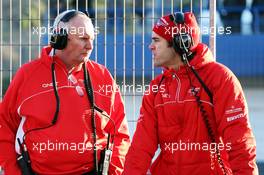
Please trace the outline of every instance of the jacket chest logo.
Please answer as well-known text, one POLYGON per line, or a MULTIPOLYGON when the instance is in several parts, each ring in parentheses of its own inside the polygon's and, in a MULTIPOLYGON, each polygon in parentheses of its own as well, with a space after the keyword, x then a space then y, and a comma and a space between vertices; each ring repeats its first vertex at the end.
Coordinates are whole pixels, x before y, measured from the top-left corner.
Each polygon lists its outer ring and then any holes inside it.
POLYGON ((169 94, 165 92, 165 93, 160 94, 162 95, 162 98, 170 98, 171 97, 170 94, 169 94))
POLYGON ((200 87, 195 87, 197 88, 192 89, 194 88, 190 88, 188 91, 188 93, 190 96, 194 96, 196 92, 198 96, 199 95, 200 89, 200 87))
MULTIPOLYGON (((53 87, 53 83, 44 83, 40 86, 43 88, 53 87)), ((56 82, 56 85, 58 85, 58 82, 56 82)))

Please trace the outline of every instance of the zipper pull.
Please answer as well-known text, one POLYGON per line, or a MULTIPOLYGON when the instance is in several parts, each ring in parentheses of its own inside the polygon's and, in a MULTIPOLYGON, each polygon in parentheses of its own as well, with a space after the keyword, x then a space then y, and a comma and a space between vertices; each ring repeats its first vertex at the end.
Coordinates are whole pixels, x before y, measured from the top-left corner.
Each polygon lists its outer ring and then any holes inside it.
POLYGON ((75 88, 77 93, 78 93, 79 96, 84 96, 84 93, 82 89, 78 84, 75 88))
POLYGON ((84 91, 82 89, 78 84, 78 82, 76 78, 71 74, 68 76, 68 78, 70 81, 75 87, 75 89, 78 95, 82 97, 83 95, 84 97, 84 91))

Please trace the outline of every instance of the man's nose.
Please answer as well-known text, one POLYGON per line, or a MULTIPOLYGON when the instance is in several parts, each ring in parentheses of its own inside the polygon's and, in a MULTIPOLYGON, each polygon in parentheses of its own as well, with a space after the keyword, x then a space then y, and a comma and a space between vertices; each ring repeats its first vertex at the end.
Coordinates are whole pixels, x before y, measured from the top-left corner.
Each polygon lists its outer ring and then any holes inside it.
POLYGON ((90 50, 94 49, 93 48, 93 41, 92 40, 88 40, 86 43, 86 48, 90 50))
POLYGON ((151 43, 149 46, 150 51, 151 50, 155 50, 157 48, 151 43))

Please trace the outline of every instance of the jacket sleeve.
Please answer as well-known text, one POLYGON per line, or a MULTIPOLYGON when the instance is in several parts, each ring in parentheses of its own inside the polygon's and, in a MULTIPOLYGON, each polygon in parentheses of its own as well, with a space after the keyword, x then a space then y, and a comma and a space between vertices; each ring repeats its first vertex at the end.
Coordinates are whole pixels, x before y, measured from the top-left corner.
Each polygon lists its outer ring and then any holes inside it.
MULTIPOLYGON (((127 120, 125 116, 124 109, 124 107, 120 92, 115 90, 113 96, 112 101, 113 101, 110 113, 110 117, 114 120, 115 124, 115 128, 114 146, 110 165, 109 170, 109 175, 120 175, 122 172, 124 168, 125 155, 126 155, 130 144, 129 133, 127 120)), ((113 133, 114 131, 114 127, 112 127, 112 123, 109 123, 109 127, 107 128, 111 128, 111 133, 113 133)), ((116 86, 114 82, 114 86, 116 86)))
MULTIPOLYGON (((142 105, 140 110, 140 114, 137 123, 137 127, 133 137, 132 143, 129 149, 127 156, 126 155, 125 167, 123 175, 145 175, 150 166, 152 159, 153 158, 158 145, 157 130, 157 122, 156 115, 154 109, 154 96, 151 92, 147 95, 149 93, 146 93, 143 98, 142 105)), ((153 86, 150 86, 150 89, 153 89, 151 87, 153 86)))
POLYGON ((230 148, 228 151, 229 161, 232 171, 234 175, 254 175, 258 174, 256 162, 256 145, 254 135, 253 135, 249 120, 247 103, 246 102, 241 85, 235 76, 231 71, 226 69, 224 75, 218 82, 221 84, 215 89, 214 98, 214 103, 215 109, 216 121, 218 125, 218 132, 222 137, 225 144, 230 144, 230 148))
POLYGON ((21 173, 17 163, 16 162, 15 141, 16 132, 20 122, 20 118, 17 113, 17 98, 19 91, 20 85, 23 80, 21 71, 18 71, 13 81, 11 82, 0 107, 0 164, 3 168, 4 171, 6 175, 20 175, 21 173))

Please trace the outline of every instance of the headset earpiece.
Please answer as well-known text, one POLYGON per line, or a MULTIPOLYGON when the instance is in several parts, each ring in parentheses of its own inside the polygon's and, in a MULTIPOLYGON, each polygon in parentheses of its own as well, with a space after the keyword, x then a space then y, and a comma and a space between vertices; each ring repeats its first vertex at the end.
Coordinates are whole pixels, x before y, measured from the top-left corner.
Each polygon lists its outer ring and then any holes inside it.
POLYGON ((66 29, 62 28, 57 31, 55 30, 52 34, 50 40, 50 44, 52 48, 60 50, 64 49, 67 45, 68 35, 66 29))
POLYGON ((173 19, 175 22, 175 23, 180 24, 184 24, 185 20, 184 17, 184 13, 180 12, 175 12, 173 15, 172 13, 173 19))
POLYGON ((68 39, 68 33, 67 29, 63 28, 58 29, 58 26, 60 22, 64 22, 65 23, 69 21, 71 19, 78 14, 83 14, 89 17, 89 13, 87 11, 83 12, 75 10, 70 10, 65 13, 54 27, 57 29, 53 30, 50 40, 50 46, 55 49, 60 50, 66 48, 68 39))
MULTIPOLYGON (((174 49, 177 53, 181 54, 181 55, 185 53, 188 55, 188 54, 190 51, 190 49, 193 44, 193 40, 190 34, 186 32, 186 28, 184 33, 181 29, 178 29, 177 34, 174 35, 172 41, 172 45, 174 49)), ((176 12, 176 13, 170 15, 170 18, 175 24, 176 25, 180 24, 185 25, 184 13, 180 12, 176 12)))
POLYGON ((180 33, 182 34, 177 34, 173 37, 172 44, 176 52, 181 53, 179 54, 183 54, 186 53, 186 54, 190 52, 190 50, 189 50, 193 44, 193 41, 191 36, 187 33, 180 33))

